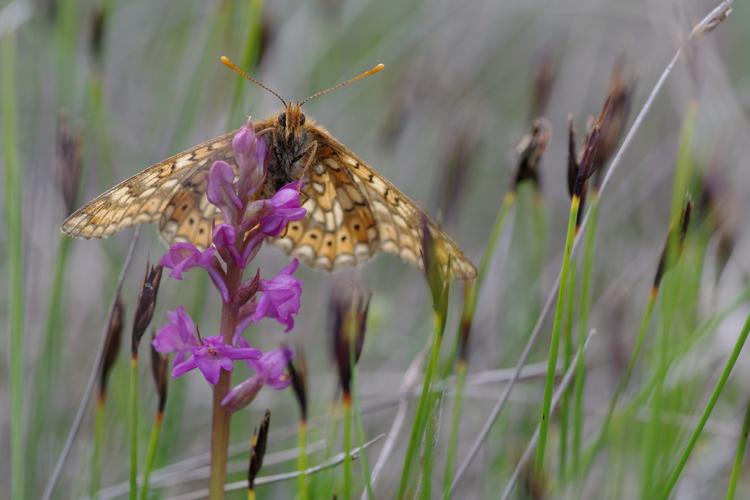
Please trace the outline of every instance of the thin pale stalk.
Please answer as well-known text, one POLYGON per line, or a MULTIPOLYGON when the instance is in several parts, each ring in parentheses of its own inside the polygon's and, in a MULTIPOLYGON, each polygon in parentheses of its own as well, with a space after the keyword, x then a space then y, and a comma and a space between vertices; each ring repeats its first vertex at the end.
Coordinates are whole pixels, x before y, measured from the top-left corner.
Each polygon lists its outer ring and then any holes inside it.
POLYGON ((515 191, 509 191, 504 198, 499 212, 491 232, 490 237, 479 265, 477 277, 468 296, 467 305, 467 312, 468 316, 473 318, 476 308, 479 293, 486 277, 491 262, 496 250, 497 245, 501 237, 507 217, 516 200, 516 195, 515 191))
POLYGON ((62 326, 64 322, 61 308, 62 298, 62 286, 66 269, 71 239, 65 236, 61 236, 58 246, 56 261, 50 291, 50 296, 41 355, 35 364, 33 394, 33 411, 29 418, 30 422, 27 432, 26 451, 26 481, 27 487, 32 487, 36 482, 39 443, 45 428, 49 428, 49 423, 44 420, 50 415, 47 410, 50 399, 50 389, 54 386, 49 382, 56 380, 61 355, 64 350, 60 347, 66 331, 62 326))
MULTIPOLYGON (((226 478, 227 453, 228 449, 231 414, 222 407, 221 402, 229 392, 231 380, 231 373, 221 369, 219 380, 214 387, 213 394, 212 428, 211 437, 211 459, 210 496, 211 500, 220 500, 224 498, 224 485, 226 478)), ((238 310, 233 304, 223 303, 221 321, 221 333, 224 344, 231 344, 236 330, 238 310)), ((229 265, 227 271, 227 287, 229 291, 229 296, 233 297, 240 284, 242 277, 242 269, 235 265, 229 265)))
MULTIPOLYGON (((537 427, 530 441, 521 458, 517 464, 512 475, 501 496, 502 500, 506 500, 510 495, 523 469, 526 465, 535 447, 539 441, 541 426, 541 421, 537 427)), ((559 403, 563 393, 565 392, 572 381, 575 373, 575 364, 577 364, 577 360, 585 351, 595 330, 591 330, 586 339, 579 348, 573 361, 572 365, 564 375, 559 386, 552 399, 551 409, 554 409, 559 403)))
POLYGON ((532 215, 535 229, 535 240, 537 244, 536 267, 537 277, 541 277, 544 269, 545 260, 544 259, 546 247, 546 241, 547 229, 545 208, 543 192, 539 188, 535 188, 534 190, 532 215))
POLYGON ((671 472, 665 488, 659 498, 668 499, 684 468, 723 390, 750 332, 750 316, 748 316, 743 327, 741 332, 736 341, 731 354, 724 367, 719 379, 714 388, 698 423, 694 429, 684 450, 679 459, 677 464, 671 472))
POLYGON ((17 149, 16 128, 16 92, 15 88, 16 66, 16 47, 15 34, 10 33, 0 43, 0 84, 2 88, 2 108, 5 210, 7 233, 6 243, 8 276, 7 285, 9 344, 10 428, 10 468, 11 494, 12 498, 24 498, 24 408, 25 383, 24 378, 24 281, 23 273, 24 265, 23 256, 22 201, 23 183, 17 149))
POLYGON ((121 291, 127 271, 131 262, 140 233, 141 226, 137 226, 134 231, 132 239, 121 270, 117 279, 117 283, 108 311, 108 315, 104 325, 104 330, 101 335, 94 364, 90 372, 82 398, 60 454, 42 496, 42 500, 49 500, 53 492, 80 427, 90 398, 93 392, 101 367, 106 339, 107 329, 115 307, 116 300, 121 291))
MULTIPOLYGON (((342 463, 347 453, 343 452, 334 456, 320 464, 309 468, 302 473, 309 476, 324 470, 330 469, 342 463)), ((267 476, 263 476, 256 478, 255 485, 271 484, 294 479, 301 474, 297 471, 283 473, 267 476)), ((171 500, 195 500, 204 498, 208 495, 209 491, 204 489, 196 491, 177 497, 171 497, 171 500)), ((352 458, 358 458, 362 452, 376 442, 385 436, 381 434, 359 447, 353 450, 351 454, 352 458)), ((247 489, 248 484, 246 479, 245 480, 225 484, 225 492, 233 491, 243 489, 247 489)))
POLYGON ((598 434, 590 446, 584 454, 581 471, 589 471, 593 460, 606 439, 609 432, 612 419, 620 398, 628 385, 635 366, 640 357, 646 332, 653 316, 654 307, 658 293, 658 289, 652 289, 640 325, 636 338, 636 341, 624 374, 617 387, 614 394, 609 403, 608 409, 598 434))
POLYGON ((156 415, 149 439, 146 460, 146 465, 143 474, 143 482, 141 487, 140 500, 147 500, 149 492, 149 480, 155 461, 158 447, 158 443, 163 421, 163 413, 159 410, 156 415))
MULTIPOLYGON (((508 214, 515 204, 517 199, 517 193, 511 190, 506 193, 503 199, 501 206, 493 227, 479 266, 476 279, 468 285, 470 287, 468 292, 465 296, 464 310, 462 314, 467 321, 472 322, 476 309, 479 293, 484 282, 492 260, 495 254, 498 242, 500 241, 508 214)), ((461 339, 461 324, 459 324, 456 333, 455 341, 444 365, 442 376, 448 376, 449 372, 453 367, 457 356, 461 339)))
POLYGON ((735 497, 737 485, 741 470, 749 433, 750 433, 750 401, 747 402, 740 438, 738 441, 732 470, 727 491, 726 500, 733 500, 735 497))
POLYGON ((574 195, 571 201, 567 232, 560 275, 560 285, 558 289, 557 301, 548 357, 548 365, 540 424, 539 443, 536 449, 536 460, 535 465, 537 473, 541 474, 544 470, 545 453, 555 376, 561 329, 563 320, 564 303, 570 265, 570 260, 573 242, 576 236, 576 222, 580 201, 578 196, 574 195))

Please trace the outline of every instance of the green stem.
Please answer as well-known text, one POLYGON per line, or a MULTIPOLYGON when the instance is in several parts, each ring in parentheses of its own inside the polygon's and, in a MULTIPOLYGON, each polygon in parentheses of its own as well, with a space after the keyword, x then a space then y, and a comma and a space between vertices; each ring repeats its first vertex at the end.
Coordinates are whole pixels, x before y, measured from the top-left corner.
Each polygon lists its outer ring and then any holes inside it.
POLYGON ((681 474, 693 449, 699 438, 716 404, 720 395, 723 390, 750 332, 750 316, 748 316, 726 364, 719 379, 716 384, 702 415, 691 436, 677 464, 669 476, 666 487, 660 498, 666 499, 669 497, 681 474))
POLYGON ((505 196, 488 241, 487 246, 480 262, 476 281, 469 295, 467 311, 472 318, 477 305, 478 293, 480 291, 486 277, 491 262, 496 250, 497 245, 501 237, 508 213, 515 203, 517 194, 513 191, 509 191, 505 196))
MULTIPOLYGON (((352 393, 353 413, 355 428, 360 447, 364 445, 367 441, 361 414, 357 380, 358 378, 358 372, 356 364, 354 361, 354 351, 352 348, 352 393)), ((365 480, 365 485, 369 500, 374 500, 375 498, 372 485, 372 481, 369 464, 366 452, 363 447, 359 456, 359 460, 362 474, 365 480)))
POLYGON ((5 200, 7 264, 8 275, 7 286, 9 342, 10 430, 10 463, 11 498, 24 498, 24 396, 25 392, 24 361, 24 312, 22 196, 23 189, 17 149, 16 128, 16 101, 15 78, 16 74, 15 51, 15 35, 10 33, 0 43, 0 83, 2 94, 2 115, 5 200))
POLYGON ((636 341, 625 372, 616 389, 614 394, 609 403, 608 409, 599 432, 586 452, 582 461, 582 467, 581 471, 589 471, 594 458, 603 444, 610 430, 611 422, 619 400, 628 385, 635 366, 640 356, 646 333, 652 317, 658 293, 658 289, 653 289, 649 297, 643 317, 637 334, 636 341))
POLYGON ((536 469, 538 474, 543 474, 550 413, 559 346, 561 325, 562 327, 565 295, 567 288, 571 250, 575 234, 576 220, 581 198, 575 194, 571 201, 569 217, 561 271, 560 285, 558 291, 550 348, 548 356, 548 365, 546 377, 544 397, 541 415, 539 439, 536 454, 536 469))
POLYGON ((434 460, 434 445, 436 437, 436 429, 437 425, 436 420, 437 407, 440 403, 440 398, 433 396, 430 399, 430 410, 426 423, 423 441, 422 460, 422 472, 421 477, 422 481, 421 492, 421 496, 422 500, 431 500, 432 496, 431 489, 433 464, 434 460))
POLYGON ((61 327, 64 323, 62 315, 62 289, 71 240, 68 236, 60 236, 50 295, 41 354, 35 365, 34 375, 33 404, 34 411, 30 416, 30 423, 27 435, 26 484, 32 487, 36 482, 39 443, 42 436, 49 423, 46 419, 49 415, 47 410, 50 399, 50 390, 53 386, 50 381, 56 380, 61 355, 63 351, 61 347, 66 331, 61 327))
POLYGON ((428 365, 425 373, 424 380, 420 397, 406 452, 397 494, 397 498, 401 499, 405 498, 410 476, 411 467, 416 453, 420 446, 431 400, 430 393, 430 389, 433 376, 436 372, 445 324, 445 313, 435 310, 435 330, 433 334, 433 340, 428 365))
MULTIPOLYGON (((589 197, 590 205, 590 221, 585 238, 582 264, 583 268, 580 293, 581 307, 579 320, 578 343, 579 347, 586 337, 588 330, 590 316, 591 296, 591 286, 598 218, 599 195, 598 190, 595 188, 590 191, 589 197)), ((573 471, 576 475, 580 474, 580 465, 581 443, 584 416, 583 399, 585 386, 586 370, 585 355, 578 357, 573 391, 574 395, 574 403, 572 451, 573 471)))
MULTIPOLYGON (((477 279, 465 286, 469 287, 465 295, 464 308, 462 316, 466 322, 471 323, 477 306, 478 296, 487 274, 490 264, 498 243, 502 234, 505 223, 510 210, 515 204, 517 197, 515 191, 508 191, 504 197, 501 207, 493 227, 486 248, 479 265, 477 279)), ((454 365, 461 340, 461 332, 462 324, 458 325, 455 340, 444 366, 443 375, 446 377, 454 365)))
POLYGON ((92 458, 91 476, 90 483, 89 494, 90 498, 94 499, 98 498, 98 493, 100 489, 101 473, 101 464, 102 460, 101 455, 104 433, 105 423, 106 397, 104 394, 100 394, 96 404, 94 419, 94 438, 92 458))
POLYGON ((147 500, 149 491, 149 478, 155 462, 159 438, 163 420, 163 413, 159 410, 156 415, 149 440, 145 469, 143 473, 143 482, 141 489, 140 500, 147 500))
POLYGON ((451 431, 449 440, 444 475, 442 498, 446 499, 450 498, 450 487, 452 483, 460 433, 462 408, 467 372, 468 367, 466 361, 459 360, 456 367, 456 385, 451 424, 451 431))
POLYGON ((307 454, 306 450, 307 430, 307 422, 303 420, 298 424, 298 444, 299 454, 297 460, 297 469, 300 474, 297 479, 297 492, 300 500, 307 500, 308 496, 307 483, 307 477, 304 472, 307 468, 307 454))
MULTIPOLYGON (((576 260, 571 260, 570 264, 571 268, 567 286, 566 313, 563 349, 563 361, 564 365, 563 372, 567 372, 573 357, 574 350, 572 334, 575 296, 576 266, 576 260)), ((565 476, 568 451, 568 432, 571 390, 566 390, 562 397, 559 416, 560 420, 559 474, 560 480, 565 476)))
POLYGON ((737 485, 748 439, 748 435, 750 432, 750 401, 747 402, 745 414, 741 433, 737 445, 735 457, 726 497, 726 500, 733 500, 735 496, 737 485))
POLYGON ((130 483, 129 496, 129 500, 135 500, 137 497, 137 467, 138 461, 137 454, 138 450, 137 421, 138 416, 137 403, 137 374, 138 362, 137 353, 132 353, 131 357, 129 403, 130 453, 130 474, 129 479, 130 483))
POLYGON ((351 441, 351 394, 344 394, 343 402, 344 406, 344 446, 345 454, 343 464, 344 475, 343 498, 346 500, 350 500, 352 496, 352 472, 351 441))

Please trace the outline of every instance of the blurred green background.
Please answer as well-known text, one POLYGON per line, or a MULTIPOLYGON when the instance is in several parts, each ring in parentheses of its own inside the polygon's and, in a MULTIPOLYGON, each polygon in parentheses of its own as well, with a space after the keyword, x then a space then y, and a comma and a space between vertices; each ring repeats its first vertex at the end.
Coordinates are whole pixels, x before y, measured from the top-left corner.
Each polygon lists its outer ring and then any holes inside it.
MULTIPOLYGON (((604 102, 616 57, 624 55, 626 72, 638 80, 631 119, 691 26, 715 5, 706 1, 475 1, 415 0, 219 1, 165 0, 108 2, 39 0, 6 4, 0 12, 0 38, 15 43, 15 62, 0 69, 15 85, 15 135, 22 194, 23 388, 25 430, 37 428, 38 447, 25 497, 38 498, 58 455, 82 393, 131 231, 100 241, 71 241, 61 284, 60 307, 47 327, 65 209, 59 186, 57 139, 62 114, 82 140, 83 168, 78 206, 117 182, 170 155, 241 125, 248 116, 263 118, 280 108, 276 98, 241 80, 219 63, 219 55, 229 56, 283 96, 297 100, 383 62, 384 72, 307 104, 306 113, 435 216, 475 263, 479 261, 515 165, 514 145, 529 128, 535 76, 546 58, 555 75, 545 112, 554 132, 541 166, 547 224, 544 267, 539 279, 528 278, 535 263, 527 248, 536 241, 530 215, 521 207, 500 244, 480 299, 471 341, 471 373, 513 366, 559 268, 566 223, 567 116, 571 113, 580 132, 604 102), (33 380, 40 369, 44 372, 42 414, 33 380)), ((683 114, 691 97, 700 102, 692 146, 694 167, 723 181, 720 197, 738 241, 725 270, 718 278, 714 258, 718 240, 709 240, 694 313, 703 318, 729 303, 745 285, 750 138, 750 7, 738 2, 732 16, 679 63, 623 160, 602 202, 594 274, 594 304, 591 324, 599 333, 588 354, 587 417, 600 417, 633 341, 668 225, 672 180, 683 114)), ((367 436, 388 431, 404 369, 430 338, 430 295, 420 272, 391 256, 380 256, 360 270, 340 274, 336 279, 361 281, 374 293, 359 380, 367 436)), ((332 277, 303 268, 303 306, 294 332, 285 336, 272 321, 254 327, 253 342, 266 349, 284 341, 304 347, 308 360, 313 440, 326 439, 335 384, 327 320, 332 277)), ((496 498, 535 426, 543 383, 527 382, 513 392, 511 405, 458 489, 456 498, 496 498)), ((676 494, 681 499, 722 497, 746 400, 748 371, 742 357, 735 378, 676 494)), ((172 384, 160 460, 163 465, 206 452, 209 444, 210 392, 194 373, 172 384)), ((112 377, 101 485, 106 487, 127 479, 127 364, 123 355, 112 377)), ((273 408, 269 451, 293 448, 297 411, 291 392, 266 390, 233 421, 233 443, 246 443, 264 408, 273 408)), ((673 374, 701 395, 725 357, 745 315, 739 310, 699 345, 699 355, 673 374)), ((164 324, 166 310, 183 303, 197 312, 204 335, 218 330, 219 302, 196 275, 181 282, 164 279, 153 326, 164 324)), ((0 485, 10 483, 10 369, 14 354, 3 318, 0 377, 0 485)), ((85 495, 90 471, 91 419, 87 418, 62 475, 58 498, 85 495)), ((461 428, 460 461, 501 389, 497 384, 468 389, 461 428)), ((153 227, 145 228, 124 288, 127 334, 146 259, 157 260, 164 250, 153 227)), ((636 496, 626 485, 613 493, 606 464, 592 472, 589 498, 636 496)), ((141 405, 144 444, 155 402, 147 362, 142 362, 141 405)), ((0 277, 10 284, 10 248, 19 241, 4 217, 0 232, 0 277)), ((396 450, 377 487, 385 499, 394 495, 404 450, 396 450)), ((259 265, 273 274, 287 258, 269 246, 259 255, 259 265)), ((295 490, 293 481, 259 489, 261 497, 289 498, 295 490)), ((460 287, 455 285, 447 331, 452 338, 460 310, 460 287)), ((0 316, 10 316, 12 286, 0 289, 0 316)), ((547 332, 532 361, 546 360, 547 332)), ((266 468, 263 473, 291 470, 294 462, 266 468)), ((172 492, 200 487, 186 478, 172 492)), ((382 443, 368 451, 372 466, 382 443)), ((12 498, 4 486, 0 498, 12 498)))

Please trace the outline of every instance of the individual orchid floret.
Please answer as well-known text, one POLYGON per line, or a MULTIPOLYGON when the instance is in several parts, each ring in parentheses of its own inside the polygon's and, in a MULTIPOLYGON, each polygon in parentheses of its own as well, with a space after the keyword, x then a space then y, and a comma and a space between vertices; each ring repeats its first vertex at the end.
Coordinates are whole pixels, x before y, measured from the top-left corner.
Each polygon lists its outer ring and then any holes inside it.
POLYGON ((158 331, 152 343, 155 349, 162 354, 175 353, 175 365, 171 376, 175 378, 195 368, 199 369, 209 383, 213 384, 217 383, 221 368, 231 372, 234 360, 240 360, 261 359, 262 351, 251 347, 246 342, 239 346, 224 344, 221 336, 214 336, 203 338, 199 337, 197 328, 192 320, 181 306, 177 310, 168 312, 168 323, 158 331))
POLYGON ((208 173, 206 194, 209 201, 221 210, 225 221, 230 224, 236 225, 238 222, 238 216, 243 207, 243 203, 236 191, 234 183, 235 176, 233 168, 226 161, 220 160, 213 163, 208 173))
POLYGON ((293 259, 291 263, 281 270, 274 278, 267 280, 261 278, 259 288, 262 293, 252 316, 252 321, 259 321, 263 318, 272 318, 286 326, 286 332, 290 331, 294 325, 293 315, 298 313, 300 308, 300 298, 302 291, 302 282, 292 276, 299 264, 298 259, 293 259))
POLYGON ((174 361, 175 365, 181 363, 189 356, 191 347, 195 344, 197 337, 197 329, 192 319, 186 312, 183 306, 179 306, 176 310, 167 312, 168 322, 157 332, 152 343, 155 349, 162 354, 170 353, 174 353, 175 357, 174 361))
POLYGON ((172 376, 176 378, 196 368, 200 370, 208 382, 213 385, 217 383, 222 369, 226 371, 233 371, 233 361, 240 360, 257 359, 262 355, 260 350, 249 347, 236 347, 223 342, 222 336, 217 335, 203 338, 196 344, 191 347, 192 357, 174 367, 172 376))
POLYGON ((236 265, 241 265, 242 261, 242 257, 238 248, 237 247, 237 233, 234 226, 227 224, 221 224, 215 227, 212 240, 214 246, 224 261, 227 262, 232 259, 236 265))
POLYGON ((266 174, 265 165, 265 161, 268 150, 266 144, 263 140, 259 140, 253 131, 250 123, 240 129, 234 137, 232 143, 238 168, 237 193, 246 200, 253 199, 258 192, 262 187, 266 174))
POLYGON ((271 199, 264 201, 263 213, 263 217, 260 223, 261 228, 261 232, 267 236, 278 236, 286 227, 289 222, 303 219, 307 211, 300 206, 300 191, 301 181, 295 181, 284 186, 277 191, 271 199))
POLYGON ((182 280, 182 273, 195 267, 199 267, 206 270, 215 286, 220 293, 225 303, 230 301, 229 292, 225 280, 225 274, 215 255, 216 251, 216 247, 210 247, 203 252, 191 243, 184 242, 180 242, 172 245, 168 251, 161 259, 160 264, 166 268, 171 269, 170 276, 177 280, 182 280))
POLYGON ((292 350, 287 347, 282 347, 263 354, 262 358, 248 360, 248 365, 255 370, 255 374, 234 387, 221 402, 222 406, 232 413, 246 406, 253 401, 262 387, 267 385, 277 390, 285 389, 292 381, 285 369, 293 356, 292 350))

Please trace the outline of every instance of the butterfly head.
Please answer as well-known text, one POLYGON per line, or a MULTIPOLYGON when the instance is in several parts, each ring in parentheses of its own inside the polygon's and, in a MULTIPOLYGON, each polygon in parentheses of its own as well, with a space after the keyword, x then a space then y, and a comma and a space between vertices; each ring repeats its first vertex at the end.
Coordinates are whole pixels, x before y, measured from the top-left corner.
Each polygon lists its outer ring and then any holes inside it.
POLYGON ((285 106, 285 110, 278 115, 276 119, 275 130, 277 136, 283 137, 285 142, 299 141, 302 134, 302 129, 306 120, 305 114, 301 111, 301 106, 297 103, 289 103, 285 106))
POLYGON ((302 106, 311 100, 335 90, 349 85, 361 79, 379 72, 384 68, 384 64, 379 64, 353 78, 318 92, 299 102, 288 102, 277 93, 241 69, 225 56, 221 56, 221 62, 240 75, 278 98, 284 106, 284 111, 277 115, 270 129, 269 145, 273 153, 273 157, 268 170, 273 186, 277 189, 286 183, 300 178, 304 174, 303 158, 314 150, 314 141, 310 133, 311 125, 305 126, 306 119, 301 110, 302 106))

